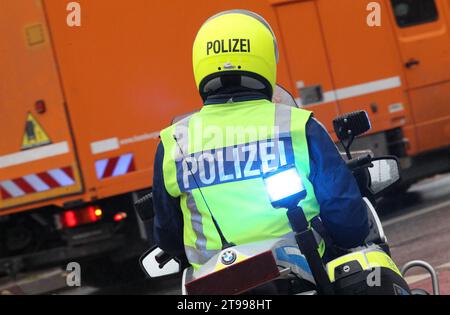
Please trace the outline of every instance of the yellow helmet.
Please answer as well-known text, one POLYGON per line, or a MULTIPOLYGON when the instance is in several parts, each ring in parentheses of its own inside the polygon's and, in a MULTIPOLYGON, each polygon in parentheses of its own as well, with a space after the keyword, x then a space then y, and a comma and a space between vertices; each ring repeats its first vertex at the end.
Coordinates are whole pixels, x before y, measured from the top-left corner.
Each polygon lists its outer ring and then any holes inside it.
POLYGON ((264 92, 271 98, 276 85, 278 54, 278 47, 275 35, 267 21, 258 14, 244 10, 232 10, 219 13, 206 21, 198 32, 193 48, 193 66, 196 83, 202 97, 206 99, 208 95, 222 87, 228 82, 264 92))

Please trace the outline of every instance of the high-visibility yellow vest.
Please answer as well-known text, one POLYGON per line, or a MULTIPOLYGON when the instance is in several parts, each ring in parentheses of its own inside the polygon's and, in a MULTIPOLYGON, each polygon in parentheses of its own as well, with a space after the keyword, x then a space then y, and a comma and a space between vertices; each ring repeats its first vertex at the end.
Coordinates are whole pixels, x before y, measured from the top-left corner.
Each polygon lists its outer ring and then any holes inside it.
MULTIPOLYGON (((184 243, 188 259, 195 269, 204 264, 222 249, 221 239, 212 219, 211 213, 227 240, 232 243, 238 245, 282 237, 293 233, 285 210, 272 208, 262 176, 263 172, 276 169, 289 164, 295 165, 302 179, 308 195, 300 204, 310 222, 321 211, 309 178, 310 168, 309 150, 306 135, 306 125, 311 116, 311 112, 262 100, 252 101, 205 106, 201 111, 160 132, 165 152, 163 164, 163 175, 166 189, 171 196, 180 199, 184 222, 184 243)), ((325 245, 322 241, 319 250, 323 255, 325 245)))

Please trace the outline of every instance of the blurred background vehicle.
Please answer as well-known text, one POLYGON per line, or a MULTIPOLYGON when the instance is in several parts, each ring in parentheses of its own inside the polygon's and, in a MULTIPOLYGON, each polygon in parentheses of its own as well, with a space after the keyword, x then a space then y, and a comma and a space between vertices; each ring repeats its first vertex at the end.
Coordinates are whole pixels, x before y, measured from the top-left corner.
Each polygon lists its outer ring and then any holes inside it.
POLYGON ((290 90, 301 106, 313 111, 337 141, 331 122, 334 117, 357 110, 367 110, 373 125, 371 133, 357 141, 354 148, 368 148, 377 155, 394 155, 400 158, 404 176, 403 190, 417 180, 450 170, 450 106, 446 103, 450 96, 450 44, 448 31, 450 2, 442 0, 381 0, 382 26, 373 28, 367 25, 367 0, 336 0, 315 0, 301 1, 271 0, 227 1, 135 0, 132 5, 108 1, 81 1, 82 27, 69 27, 66 22, 66 1, 36 0, 0 0, 0 66, 2 77, 0 86, 0 273, 14 274, 21 270, 83 258, 108 257, 120 261, 134 258, 152 243, 151 224, 144 224, 135 214, 132 203, 151 190, 153 158, 159 139, 159 131, 171 123, 174 117, 198 109, 202 103, 195 90, 191 66, 191 47, 197 31, 207 17, 224 10, 242 8, 254 11, 265 17, 274 28, 280 47, 279 82, 290 90))

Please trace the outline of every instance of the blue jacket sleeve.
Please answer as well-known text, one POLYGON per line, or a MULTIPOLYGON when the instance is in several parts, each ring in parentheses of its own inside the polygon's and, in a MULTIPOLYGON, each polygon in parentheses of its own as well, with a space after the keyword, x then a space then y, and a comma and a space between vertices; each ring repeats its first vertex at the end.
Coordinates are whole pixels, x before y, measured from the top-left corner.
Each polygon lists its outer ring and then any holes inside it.
POLYGON ((329 235, 337 245, 343 248, 353 248, 362 245, 362 244, 369 232, 368 219, 366 206, 363 200, 355 179, 326 130, 317 120, 312 119, 308 122, 306 131, 307 135, 310 158, 310 180, 314 187, 316 197, 320 205, 320 217, 329 235))
POLYGON ((178 198, 173 198, 167 191, 165 187, 163 171, 164 148, 162 143, 159 143, 154 163, 153 192, 153 199, 155 216, 154 219, 154 230, 153 232, 156 245, 166 252, 175 257, 184 257, 183 224, 183 220, 182 211, 180 207, 180 202, 178 198))

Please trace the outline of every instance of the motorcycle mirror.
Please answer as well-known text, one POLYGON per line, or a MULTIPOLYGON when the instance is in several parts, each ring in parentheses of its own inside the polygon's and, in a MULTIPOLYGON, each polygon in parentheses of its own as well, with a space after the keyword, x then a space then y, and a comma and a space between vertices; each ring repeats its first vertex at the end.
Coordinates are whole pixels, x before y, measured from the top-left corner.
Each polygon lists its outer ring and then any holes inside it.
POLYGON ((367 111, 356 111, 336 118, 333 122, 334 130, 338 138, 341 142, 346 151, 347 156, 350 161, 352 158, 350 151, 350 148, 355 138, 365 133, 371 129, 371 125, 369 117, 367 111))
POLYGON ((383 158, 372 159, 372 167, 368 168, 370 175, 371 181, 369 189, 375 196, 380 194, 384 192, 395 184, 401 180, 400 168, 397 158, 393 157, 381 157, 383 158))
POLYGON ((273 97, 272 102, 276 104, 281 104, 293 107, 297 107, 298 108, 299 106, 294 97, 289 91, 280 85, 277 84, 274 93, 273 97))
POLYGON ((335 132, 340 141, 348 140, 348 139, 357 137, 365 133, 371 129, 370 119, 366 111, 356 111, 337 118, 333 121, 333 124, 335 132))
POLYGON ((165 254, 160 248, 154 247, 144 254, 140 259, 140 264, 144 272, 151 278, 158 278, 178 274, 181 270, 181 265, 177 260, 170 257, 165 254))

